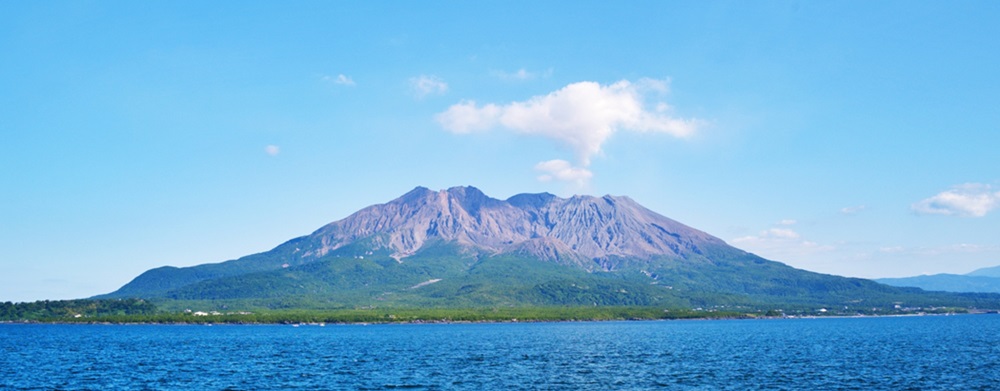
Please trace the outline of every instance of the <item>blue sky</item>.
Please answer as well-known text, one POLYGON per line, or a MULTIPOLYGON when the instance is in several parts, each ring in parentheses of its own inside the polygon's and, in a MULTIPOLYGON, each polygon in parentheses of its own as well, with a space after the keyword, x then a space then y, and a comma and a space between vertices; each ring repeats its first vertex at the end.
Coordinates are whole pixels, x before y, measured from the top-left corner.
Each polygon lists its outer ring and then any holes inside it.
POLYGON ((419 2, 75 2, 0 2, 0 134, 5 148, 0 157, 0 300, 20 301, 85 297, 114 290, 147 269, 222 261, 265 250, 372 204, 388 201, 419 185, 436 189, 472 184, 497 199, 525 192, 627 195, 655 211, 719 237, 740 248, 811 271, 873 278, 971 270, 1000 264, 1000 94, 1000 3, 994 2, 419 2))

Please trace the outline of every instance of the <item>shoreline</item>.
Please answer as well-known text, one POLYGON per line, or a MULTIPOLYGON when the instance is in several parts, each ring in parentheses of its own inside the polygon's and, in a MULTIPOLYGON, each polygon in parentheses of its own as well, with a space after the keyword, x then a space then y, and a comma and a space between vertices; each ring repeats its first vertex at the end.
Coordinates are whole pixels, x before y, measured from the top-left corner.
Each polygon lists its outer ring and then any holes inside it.
POLYGON ((213 319, 207 317, 203 319, 152 321, 145 320, 127 321, 112 321, 100 319, 86 320, 55 319, 49 320, 8 320, 0 321, 0 325, 7 324, 30 325, 48 324, 55 325, 147 325, 212 326, 216 325, 229 326, 249 326, 253 325, 270 326, 307 326, 322 327, 329 326, 410 325, 424 324, 433 325, 464 324, 502 324, 525 323, 563 323, 679 321, 740 320, 798 320, 909 317, 940 316, 975 315, 988 315, 998 313, 994 311, 975 311, 973 312, 874 314, 842 315, 769 316, 734 315, 718 316, 697 316, 646 318, 598 318, 584 319, 576 318, 554 319, 521 319, 517 318, 473 320, 437 319, 397 319, 366 321, 276 321, 272 322, 250 321, 228 318, 224 315, 213 319))

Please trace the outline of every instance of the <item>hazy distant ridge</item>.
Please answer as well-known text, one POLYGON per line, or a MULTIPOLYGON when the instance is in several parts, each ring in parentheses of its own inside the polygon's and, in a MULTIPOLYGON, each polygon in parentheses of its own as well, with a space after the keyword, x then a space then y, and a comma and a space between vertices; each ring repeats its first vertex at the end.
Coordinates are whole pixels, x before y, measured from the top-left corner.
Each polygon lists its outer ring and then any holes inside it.
POLYGON ((931 291, 964 292, 1000 293, 1000 266, 979 269, 963 275, 951 274, 944 274, 926 275, 898 278, 882 278, 875 281, 889 285, 903 287, 915 287, 931 291))

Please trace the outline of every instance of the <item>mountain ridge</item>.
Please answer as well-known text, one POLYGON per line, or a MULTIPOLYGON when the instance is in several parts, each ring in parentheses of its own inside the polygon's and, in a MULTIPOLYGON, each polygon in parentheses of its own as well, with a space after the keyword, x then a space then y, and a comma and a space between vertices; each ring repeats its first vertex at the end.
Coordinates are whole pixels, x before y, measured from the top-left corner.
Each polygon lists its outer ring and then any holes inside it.
MULTIPOLYGON (((369 206, 343 219, 324 226, 310 235, 319 245, 304 252, 303 256, 320 256, 357 240, 381 234, 378 245, 391 250, 394 258, 401 260, 415 253, 429 237, 436 237, 497 254, 504 253, 534 239, 543 238, 569 257, 602 260, 617 257, 647 258, 667 254, 681 256, 688 251, 698 252, 698 243, 722 245, 724 241, 648 210, 629 198, 606 195, 601 197, 575 195, 569 198, 561 198, 548 193, 514 195, 506 200, 492 199, 473 186, 435 191, 420 186, 388 203, 369 206), (693 240, 679 240, 682 236, 693 240)), ((543 255, 551 251, 542 251, 537 255, 543 255)), ((614 267, 609 263, 600 267, 614 267)))
POLYGON ((371 205, 305 235, 286 241, 271 250, 224 262, 183 268, 162 267, 149 270, 103 298, 133 297, 224 306, 356 308, 378 306, 456 306, 645 305, 684 306, 725 305, 793 305, 850 306, 908 302, 915 298, 928 305, 955 303, 999 303, 1000 297, 922 294, 918 289, 889 287, 867 280, 814 273, 762 258, 726 244, 723 240, 652 211, 625 196, 573 196, 565 199, 548 193, 518 194, 503 200, 491 198, 472 186, 434 191, 421 186, 385 203, 371 205))
POLYGON ((931 291, 989 293, 1000 293, 1000 266, 981 268, 965 274, 953 274, 945 273, 907 277, 874 279, 878 282, 893 286, 904 287, 914 287, 931 291))

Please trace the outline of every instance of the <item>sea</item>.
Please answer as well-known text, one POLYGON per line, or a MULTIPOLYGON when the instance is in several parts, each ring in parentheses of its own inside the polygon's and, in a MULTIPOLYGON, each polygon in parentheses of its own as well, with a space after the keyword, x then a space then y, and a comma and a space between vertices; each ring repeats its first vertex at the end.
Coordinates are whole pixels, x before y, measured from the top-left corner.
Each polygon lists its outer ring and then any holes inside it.
POLYGON ((0 324, 0 390, 394 390, 817 390, 1000 390, 1000 315, 786 319, 520 323, 331 325, 122 325, 0 324))

